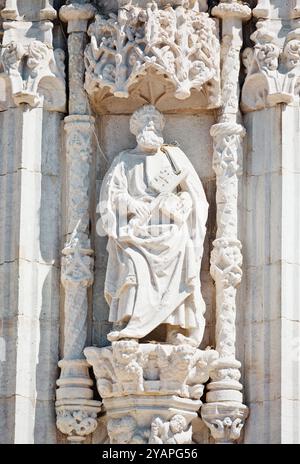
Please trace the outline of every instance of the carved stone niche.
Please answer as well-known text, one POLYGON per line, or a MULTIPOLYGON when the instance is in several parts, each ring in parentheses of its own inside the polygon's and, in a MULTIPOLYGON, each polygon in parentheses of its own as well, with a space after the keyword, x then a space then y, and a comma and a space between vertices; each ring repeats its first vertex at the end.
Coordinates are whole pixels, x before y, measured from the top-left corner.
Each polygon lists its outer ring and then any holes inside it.
POLYGON ((174 346, 166 344, 140 344, 134 340, 124 340, 113 343, 111 347, 101 348, 90 347, 83 350, 89 364, 93 366, 94 373, 97 380, 97 387, 107 413, 107 429, 111 444, 147 443, 154 444, 185 444, 192 443, 192 422, 197 416, 202 404, 201 398, 203 394, 204 384, 209 379, 214 363, 218 358, 218 354, 212 350, 201 351, 189 345, 182 345, 174 346))
POLYGON ((15 106, 25 103, 33 107, 42 106, 47 110, 64 112, 66 108, 65 75, 65 52, 60 49, 52 49, 52 32, 53 24, 49 21, 27 22, 9 21, 3 23, 4 35, 0 59, 0 111, 15 106))
POLYGON ((119 2, 117 11, 113 10, 109 15, 101 14, 96 15, 95 20, 90 26, 88 32, 91 39, 85 53, 86 77, 85 87, 94 109, 98 114, 110 112, 115 114, 122 113, 131 113, 143 104, 153 104, 161 111, 193 111, 220 107, 220 49, 218 35, 218 23, 204 12, 207 8, 206 1, 146 2, 119 2))

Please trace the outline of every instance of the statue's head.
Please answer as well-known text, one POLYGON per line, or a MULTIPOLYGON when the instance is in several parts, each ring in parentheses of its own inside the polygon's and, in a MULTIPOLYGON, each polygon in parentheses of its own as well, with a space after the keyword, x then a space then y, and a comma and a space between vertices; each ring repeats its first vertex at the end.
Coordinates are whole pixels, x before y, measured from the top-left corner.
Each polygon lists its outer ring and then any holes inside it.
POLYGON ((147 105, 135 111, 130 121, 130 129, 132 133, 136 136, 138 146, 143 152, 148 153, 152 153, 157 151, 162 145, 164 141, 162 134, 165 124, 165 119, 162 113, 159 112, 155 107, 151 105, 147 105))

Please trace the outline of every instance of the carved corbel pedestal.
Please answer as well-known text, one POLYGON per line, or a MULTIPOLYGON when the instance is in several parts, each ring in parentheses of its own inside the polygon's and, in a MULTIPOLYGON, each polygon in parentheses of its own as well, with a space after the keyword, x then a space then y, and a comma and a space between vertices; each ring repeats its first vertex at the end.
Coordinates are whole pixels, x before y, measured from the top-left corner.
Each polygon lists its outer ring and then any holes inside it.
MULTIPOLYGON (((52 20, 57 17, 57 13, 53 6, 53 0, 43 0, 42 4, 41 6, 37 5, 38 10, 35 10, 35 4, 30 8, 28 12, 24 13, 21 9, 19 12, 18 0, 5 0, 5 6, 2 11, 2 18, 14 20, 17 19, 22 19, 22 13, 25 20, 27 20, 29 15, 35 14, 33 19, 36 20, 36 18, 43 20, 47 19, 52 20)), ((24 10, 24 6, 22 5, 22 6, 24 10)))
POLYGON ((92 366, 97 380, 97 387, 107 413, 108 427, 108 433, 111 444, 187 444, 192 443, 192 420, 196 418, 202 404, 201 399, 205 383, 209 378, 212 364, 218 358, 218 354, 213 350, 201 351, 188 345, 175 346, 164 344, 139 344, 135 340, 113 342, 112 347, 104 348, 89 347, 83 350, 88 361, 92 366))
POLYGON ((20 16, 16 1, 7 1, 5 8, 1 11, 1 15, 4 20, 3 24, 4 34, 0 59, 0 80, 4 82, 0 87, 0 110, 6 110, 7 108, 27 104, 31 107, 42 107, 47 110, 52 111, 65 112, 66 106, 65 84, 64 51, 60 49, 54 49, 52 37, 53 24, 51 20, 55 19, 57 14, 53 7, 46 0, 44 9, 26 7, 24 15, 20 16))

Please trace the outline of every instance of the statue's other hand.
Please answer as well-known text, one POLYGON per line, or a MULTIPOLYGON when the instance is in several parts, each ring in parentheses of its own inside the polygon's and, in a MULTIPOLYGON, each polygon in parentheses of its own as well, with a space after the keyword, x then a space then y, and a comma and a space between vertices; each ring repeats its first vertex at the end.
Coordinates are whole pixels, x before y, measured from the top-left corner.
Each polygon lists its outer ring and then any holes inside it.
POLYGON ((144 201, 133 199, 132 199, 128 205, 128 209, 129 213, 141 219, 143 219, 149 217, 150 213, 149 203, 147 203, 144 201))

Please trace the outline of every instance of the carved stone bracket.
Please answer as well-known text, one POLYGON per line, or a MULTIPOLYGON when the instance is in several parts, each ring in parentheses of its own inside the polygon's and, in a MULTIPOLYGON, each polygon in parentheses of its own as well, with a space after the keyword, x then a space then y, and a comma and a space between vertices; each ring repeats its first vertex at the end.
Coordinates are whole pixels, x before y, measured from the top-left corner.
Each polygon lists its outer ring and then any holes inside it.
POLYGON ((203 393, 204 383, 209 379, 211 366, 219 355, 213 350, 201 351, 188 345, 177 346, 153 344, 138 344, 135 340, 113 342, 112 347, 104 348, 86 348, 84 352, 88 361, 92 365, 97 381, 98 391, 103 399, 108 418, 108 433, 112 443, 191 443, 192 436, 191 421, 197 416, 197 412, 202 404, 200 400, 203 393))
POLYGON ((237 238, 237 226, 238 175, 241 169, 242 151, 242 140, 245 134, 244 128, 237 124, 222 123, 213 126, 211 131, 214 141, 214 160, 213 164, 217 177, 217 221, 218 225, 217 238, 214 243, 214 249, 211 256, 211 274, 216 283, 217 302, 216 333, 216 348, 221 358, 217 361, 215 371, 212 375, 212 383, 208 385, 209 392, 207 398, 210 402, 221 396, 220 389, 224 394, 224 400, 230 397, 228 389, 232 393, 231 400, 242 401, 242 396, 240 392, 242 386, 238 381, 240 377, 239 369, 240 364, 235 358, 235 349, 236 331, 235 327, 236 307, 236 290, 241 281, 242 275, 242 263, 241 244, 237 238), (220 391, 217 395, 211 394, 212 390, 220 391))
POLYGON ((237 403, 216 403, 203 405, 201 413, 202 419, 209 428, 216 444, 231 444, 237 441, 240 437, 241 431, 248 416, 248 408, 244 405, 237 403))
POLYGON ((62 402, 57 401, 56 405, 57 417, 57 428, 64 434, 68 436, 68 441, 75 443, 79 443, 85 441, 86 437, 91 434, 96 430, 98 424, 97 421, 97 415, 100 411, 99 402, 93 401, 87 402, 83 401, 69 402, 64 401, 62 402))
POLYGON ((140 77, 146 75, 149 69, 154 69, 173 85, 175 98, 182 100, 189 98, 193 89, 207 93, 209 107, 219 106, 219 88, 220 84, 219 69, 219 43, 215 23, 207 14, 199 10, 199 3, 195 2, 194 8, 188 8, 182 5, 167 6, 163 9, 159 9, 157 2, 149 2, 144 8, 130 3, 119 9, 117 14, 111 12, 109 16, 97 15, 89 30, 91 41, 85 52, 86 71, 86 80, 85 87, 91 98, 100 89, 107 89, 116 97, 127 98, 140 77))
POLYGON ((278 41, 275 33, 270 30, 267 22, 259 21, 257 24, 257 30, 252 34, 251 38, 255 44, 254 48, 246 48, 243 53, 243 61, 247 74, 242 93, 242 108, 245 112, 252 111, 274 106, 280 103, 295 105, 299 105, 300 83, 300 29, 292 30, 287 36, 283 48, 278 41))
MULTIPOLYGON (((26 15, 19 18, 18 13, 14 14, 13 2, 6 2, 6 8, 0 12, 5 21, 3 24, 4 34, 0 59, 0 79, 3 83, 0 87, 0 109, 4 110, 11 106, 18 106, 25 103, 32 107, 43 106, 46 110, 64 112, 66 105, 64 51, 60 49, 53 50, 53 39, 52 35, 53 23, 47 19, 54 19, 53 15, 42 14, 42 20, 39 15, 36 21, 26 20, 26 15)), ((46 1, 46 12, 54 9, 46 1)))
POLYGON ((97 427, 97 415, 101 410, 101 402, 93 400, 93 392, 92 388, 93 382, 89 376, 89 366, 86 360, 62 360, 58 363, 61 370, 61 374, 60 379, 56 382, 59 387, 57 391, 56 411, 57 415, 57 428, 64 434, 68 436, 68 441, 79 443, 85 440, 87 436, 94 432, 97 427))

